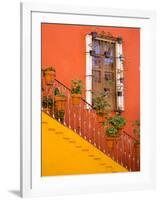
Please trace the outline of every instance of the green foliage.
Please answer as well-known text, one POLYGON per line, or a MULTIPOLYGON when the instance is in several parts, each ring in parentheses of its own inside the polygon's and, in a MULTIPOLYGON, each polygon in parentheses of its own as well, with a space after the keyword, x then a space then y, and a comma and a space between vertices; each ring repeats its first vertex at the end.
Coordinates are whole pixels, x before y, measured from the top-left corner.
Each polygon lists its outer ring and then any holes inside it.
POLYGON ((57 88, 55 88, 54 92, 55 96, 58 96, 60 93, 59 89, 57 88))
POLYGON ((110 104, 107 102, 106 95, 105 97, 104 93, 100 94, 100 95, 95 97, 93 100, 93 108, 96 110, 97 114, 102 115, 103 115, 105 111, 106 111, 109 106, 110 108, 110 104))
POLYGON ((120 115, 115 115, 111 117, 110 117, 105 121, 103 125, 106 127, 106 135, 109 137, 114 137, 118 136, 119 131, 126 125, 126 119, 120 115))
POLYGON ((67 97, 66 96, 66 95, 57 88, 55 88, 54 92, 55 96, 67 97))
POLYGON ((110 124, 116 128, 119 129, 123 128, 126 124, 126 122, 125 118, 119 115, 116 115, 110 118, 109 119, 109 124, 110 124))
POLYGON ((112 126, 108 128, 106 133, 107 133, 108 136, 112 137, 116 137, 118 133, 118 130, 113 126, 112 126))
POLYGON ((82 94, 84 86, 83 85, 83 81, 81 80, 71 80, 71 93, 74 94, 82 94))

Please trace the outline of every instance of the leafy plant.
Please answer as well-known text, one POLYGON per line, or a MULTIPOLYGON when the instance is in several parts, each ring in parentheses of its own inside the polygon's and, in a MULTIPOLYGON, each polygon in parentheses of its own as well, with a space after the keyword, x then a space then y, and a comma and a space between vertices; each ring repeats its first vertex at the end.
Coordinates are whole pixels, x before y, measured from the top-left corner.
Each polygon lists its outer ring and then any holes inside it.
POLYGON ((126 124, 126 122, 125 118, 119 115, 116 115, 110 118, 109 119, 109 123, 116 128, 119 129, 123 128, 126 124))
POLYGON ((57 88, 55 88, 54 93, 55 97, 56 96, 66 97, 66 95, 57 88))
POLYGON ((108 136, 113 137, 117 136, 118 132, 118 130, 113 126, 112 126, 108 128, 106 133, 107 133, 108 136))
POLYGON ((119 132, 126 124, 126 119, 120 115, 117 115, 117 114, 113 116, 108 118, 104 123, 104 125, 106 128, 106 135, 109 137, 114 137, 118 136, 119 132))
POLYGON ((84 86, 83 85, 83 81, 81 80, 71 80, 71 93, 74 94, 82 94, 84 86))
POLYGON ((107 108, 108 107, 110 107, 110 104, 107 102, 106 97, 104 93, 100 94, 100 95, 95 97, 93 100, 93 108, 96 110, 97 114, 102 115, 103 115, 107 108))

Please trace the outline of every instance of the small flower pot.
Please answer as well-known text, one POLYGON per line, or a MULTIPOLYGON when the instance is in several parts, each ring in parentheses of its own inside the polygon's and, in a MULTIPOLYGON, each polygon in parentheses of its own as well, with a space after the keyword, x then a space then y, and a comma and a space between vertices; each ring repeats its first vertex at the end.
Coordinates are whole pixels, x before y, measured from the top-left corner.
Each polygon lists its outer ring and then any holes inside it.
POLYGON ((71 95, 72 99, 72 104, 75 106, 80 105, 81 99, 81 94, 73 94, 71 95))
POLYGON ((60 96, 56 95, 54 98, 55 102, 55 109, 58 111, 64 111, 66 106, 66 97, 64 96, 60 96))
POLYGON ((103 123, 105 121, 104 116, 105 115, 101 115, 97 114, 96 119, 98 123, 103 123))
POLYGON ((120 140, 120 134, 119 134, 115 137, 111 137, 107 136, 106 139, 107 143, 107 147, 109 150, 113 149, 115 142, 118 142, 116 141, 120 140))
POLYGON ((54 82, 56 75, 55 71, 51 70, 50 71, 46 71, 44 72, 45 80, 47 85, 52 85, 54 82))
POLYGON ((114 145, 115 139, 114 137, 108 137, 106 138, 107 144, 107 148, 109 149, 113 149, 114 145))

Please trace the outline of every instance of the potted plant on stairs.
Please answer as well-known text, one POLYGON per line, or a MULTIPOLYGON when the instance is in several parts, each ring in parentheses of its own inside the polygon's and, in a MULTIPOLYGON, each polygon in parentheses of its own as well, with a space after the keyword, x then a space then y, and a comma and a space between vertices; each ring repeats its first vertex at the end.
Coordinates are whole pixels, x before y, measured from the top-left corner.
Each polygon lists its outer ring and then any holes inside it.
POLYGON ((71 92, 72 104, 75 106, 79 105, 80 103, 81 98, 82 94, 83 90, 82 92, 83 88, 83 84, 82 80, 71 80, 71 92))
POLYGON ((45 69, 44 70, 44 77, 47 85, 52 85, 54 82, 56 76, 56 72, 54 68, 53 67, 49 67, 45 69))
POLYGON ((105 119, 105 114, 107 114, 107 108, 110 107, 110 104, 108 104, 106 97, 104 94, 100 94, 100 95, 95 97, 93 100, 93 107, 96 111, 97 116, 97 120, 99 123, 103 123, 105 119))
POLYGON ((126 119, 122 116, 118 114, 117 114, 113 116, 108 118, 104 123, 104 125, 106 129, 106 135, 107 145, 108 149, 112 149, 114 145, 114 142, 118 140, 116 139, 119 139, 121 135, 122 131, 122 130, 126 124, 126 119))
POLYGON ((64 111, 66 106, 66 100, 67 100, 65 95, 62 91, 61 93, 57 87, 55 90, 54 103, 55 101, 55 110, 58 111, 64 111))

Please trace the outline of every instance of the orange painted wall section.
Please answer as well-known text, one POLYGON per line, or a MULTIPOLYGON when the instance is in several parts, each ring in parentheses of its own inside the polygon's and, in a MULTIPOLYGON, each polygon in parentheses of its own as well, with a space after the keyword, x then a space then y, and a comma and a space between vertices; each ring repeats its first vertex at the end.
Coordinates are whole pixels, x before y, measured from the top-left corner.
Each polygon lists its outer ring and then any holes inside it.
POLYGON ((42 67, 44 68, 47 66, 54 66, 56 70, 56 78, 66 85, 66 86, 70 87, 70 80, 75 79, 83 79, 85 84, 86 61, 85 36, 89 33, 93 31, 99 32, 103 31, 107 33, 109 32, 116 37, 121 36, 123 39, 123 53, 125 58, 124 67, 124 71, 125 99, 125 110, 123 114, 126 118, 128 122, 128 126, 126 128, 127 131, 131 132, 130 122, 140 118, 140 73, 139 69, 140 63, 140 29, 134 28, 105 27, 86 26, 74 25, 48 24, 42 24, 42 67))

